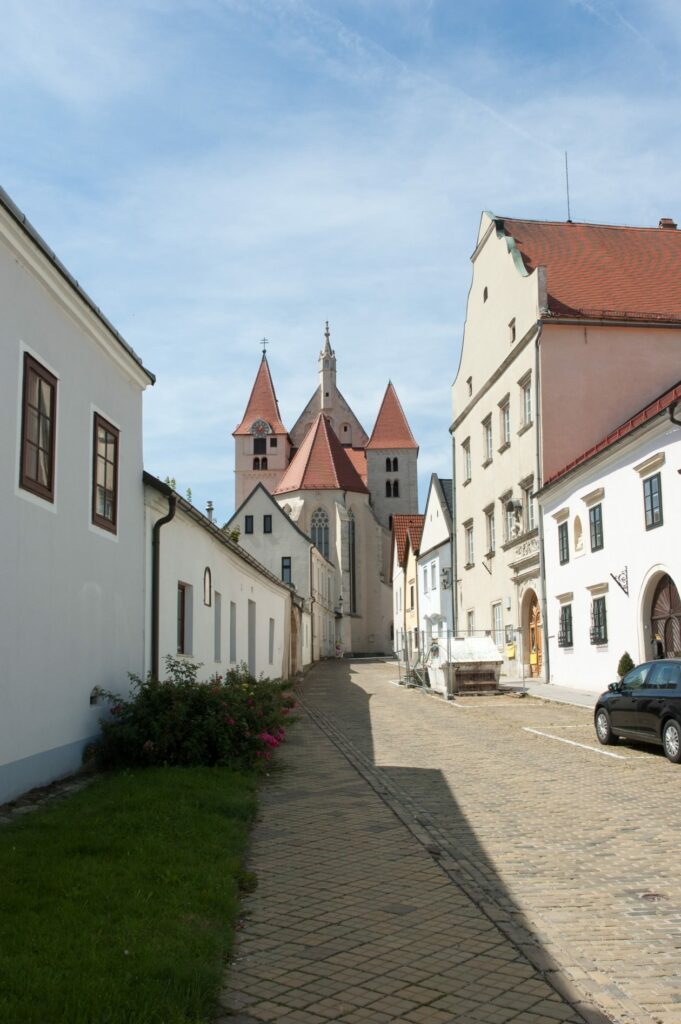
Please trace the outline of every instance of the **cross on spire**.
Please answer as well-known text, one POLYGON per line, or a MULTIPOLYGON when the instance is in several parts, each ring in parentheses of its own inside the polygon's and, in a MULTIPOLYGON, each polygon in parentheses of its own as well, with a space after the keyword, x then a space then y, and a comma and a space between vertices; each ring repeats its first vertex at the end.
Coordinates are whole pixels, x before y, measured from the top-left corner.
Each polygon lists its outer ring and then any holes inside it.
POLYGON ((268 339, 264 336, 261 340, 262 348, 262 354, 264 358, 266 355, 266 348, 269 343, 268 339))

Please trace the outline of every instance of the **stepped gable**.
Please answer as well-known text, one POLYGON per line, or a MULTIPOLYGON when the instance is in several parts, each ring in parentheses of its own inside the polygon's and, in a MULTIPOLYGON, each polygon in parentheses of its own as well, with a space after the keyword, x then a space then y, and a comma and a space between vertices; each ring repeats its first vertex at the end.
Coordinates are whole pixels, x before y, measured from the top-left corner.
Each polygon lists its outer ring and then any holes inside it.
POLYGON ((534 221, 492 216, 498 232, 506 235, 509 251, 517 250, 526 270, 530 273, 540 266, 546 267, 548 316, 589 319, 674 322, 681 321, 681 233, 671 218, 662 218, 658 228, 644 228, 583 223, 534 221))
POLYGON ((406 559, 407 539, 408 539, 415 554, 419 551, 425 516, 421 514, 395 514, 392 521, 393 537, 393 543, 397 550, 398 562, 404 569, 406 559))
POLYGON ((262 358, 245 412, 242 421, 233 432, 233 436, 250 434, 250 429, 254 421, 261 419, 269 424, 274 434, 287 434, 286 429, 282 422, 266 355, 264 353, 262 358))
POLYGON ((367 488, 339 441, 325 416, 321 412, 312 425, 274 492, 279 494, 302 490, 342 490, 363 493, 368 493, 367 488))
POLYGON ((407 420, 392 383, 389 382, 370 438, 366 446, 366 450, 379 449, 419 449, 410 429, 407 420))

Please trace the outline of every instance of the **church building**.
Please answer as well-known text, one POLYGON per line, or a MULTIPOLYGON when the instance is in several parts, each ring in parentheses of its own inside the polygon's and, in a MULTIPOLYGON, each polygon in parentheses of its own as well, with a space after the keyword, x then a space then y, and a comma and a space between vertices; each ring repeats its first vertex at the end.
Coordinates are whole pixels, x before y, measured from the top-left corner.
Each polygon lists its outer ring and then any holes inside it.
MULTIPOLYGON (((263 539, 255 534, 268 529, 268 520, 254 513, 255 490, 261 483, 300 531, 307 535, 334 570, 328 582, 333 593, 321 595, 313 579, 308 592, 330 601, 335 610, 335 635, 325 649, 357 654, 392 653, 392 607, 390 555, 392 516, 418 512, 417 471, 418 448, 392 383, 389 382, 371 435, 367 434, 336 384, 336 361, 327 323, 324 344, 318 359, 319 386, 289 432, 283 423, 265 352, 262 358, 243 418, 234 432, 236 511, 229 525, 240 529, 240 543, 248 550, 257 544, 263 561, 263 539)), ((271 535, 272 564, 288 565, 280 536, 271 535)))

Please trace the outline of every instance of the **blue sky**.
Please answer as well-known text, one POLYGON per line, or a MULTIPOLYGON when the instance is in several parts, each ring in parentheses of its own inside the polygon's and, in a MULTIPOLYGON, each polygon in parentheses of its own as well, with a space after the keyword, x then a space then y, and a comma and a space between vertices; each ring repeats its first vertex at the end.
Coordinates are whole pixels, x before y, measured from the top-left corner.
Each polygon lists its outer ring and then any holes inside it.
POLYGON ((388 379, 392 378, 419 444, 421 501, 431 472, 449 475, 450 385, 456 372, 474 244, 481 211, 549 219, 565 218, 563 151, 569 150, 572 219, 655 226, 662 215, 681 219, 681 135, 678 130, 681 9, 674 0, 476 0, 97 0, 4 0, 0 45, 0 182, 158 378, 145 397, 145 464, 152 473, 173 475, 201 508, 210 497, 222 521, 233 509, 233 439, 258 365, 260 337, 270 338, 269 359, 285 423, 291 427, 316 384, 317 357, 328 318, 338 359, 339 386, 369 431, 388 379))

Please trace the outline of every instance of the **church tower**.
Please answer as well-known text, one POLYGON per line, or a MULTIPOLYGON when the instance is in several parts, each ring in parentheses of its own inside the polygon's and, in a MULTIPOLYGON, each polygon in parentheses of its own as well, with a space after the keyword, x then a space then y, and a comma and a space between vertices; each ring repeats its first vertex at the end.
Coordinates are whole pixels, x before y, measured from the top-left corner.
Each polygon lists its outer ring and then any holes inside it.
POLYGON ((367 480, 376 517, 385 528, 391 529, 393 514, 416 514, 418 510, 418 491, 417 468, 418 446, 412 434, 393 385, 389 381, 372 434, 366 446, 367 470, 367 480))
POLYGON ((291 442, 287 431, 282 421, 265 351, 262 358, 243 418, 232 434, 235 440, 235 500, 237 509, 259 482, 272 494, 290 463, 291 442))
POLYGON ((324 344, 319 354, 318 365, 319 384, 306 406, 291 430, 290 435, 295 448, 300 447, 306 435, 321 412, 327 418, 332 429, 343 446, 349 449, 363 449, 368 437, 361 424, 337 387, 336 378, 336 355, 331 346, 329 324, 327 320, 324 335, 324 344))

